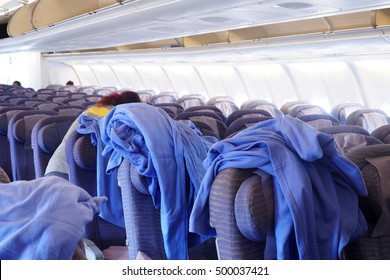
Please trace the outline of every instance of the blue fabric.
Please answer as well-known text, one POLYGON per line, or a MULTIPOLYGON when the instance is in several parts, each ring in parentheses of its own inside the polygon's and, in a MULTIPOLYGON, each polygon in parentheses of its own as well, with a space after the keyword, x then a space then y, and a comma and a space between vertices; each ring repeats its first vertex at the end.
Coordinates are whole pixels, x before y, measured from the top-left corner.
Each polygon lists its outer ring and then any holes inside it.
POLYGON ((268 244, 265 254, 266 258, 289 259, 337 259, 342 250, 350 240, 359 236, 368 229, 365 220, 358 207, 358 196, 366 196, 367 192, 360 171, 355 165, 339 154, 335 146, 333 138, 329 135, 320 133, 298 119, 287 116, 283 118, 271 120, 259 123, 239 133, 234 137, 216 143, 210 150, 204 163, 207 171, 195 203, 190 219, 190 231, 201 234, 215 236, 215 230, 209 225, 209 210, 208 201, 210 189, 214 179, 221 170, 228 168, 258 168, 273 176, 275 200, 275 229, 276 244, 268 244))
POLYGON ((198 235, 188 233, 188 221, 194 200, 205 172, 202 163, 206 156, 210 143, 200 137, 200 133, 190 121, 175 121, 170 118, 165 111, 160 108, 140 103, 118 105, 112 109, 108 115, 102 118, 100 126, 102 139, 106 146, 103 155, 111 154, 107 169, 109 171, 119 166, 123 158, 132 163, 141 175, 146 176, 149 192, 152 197, 155 207, 160 207, 161 219, 161 226, 167 258, 172 259, 186 259, 188 247, 201 242, 198 235))
POLYGON ((29 181, 17 181, 6 184, 0 184, 0 259, 51 260, 71 259, 78 243, 84 236, 86 224, 93 220, 94 215, 98 213, 102 203, 107 199, 103 197, 93 198, 84 190, 59 177, 49 176, 29 181))
POLYGON ((102 207, 99 216, 105 220, 119 227, 125 228, 124 216, 121 192, 117 179, 117 169, 113 169, 110 175, 106 175, 106 169, 110 156, 109 154, 102 156, 102 152, 105 147, 104 143, 101 141, 99 125, 100 117, 91 117, 83 115, 78 118, 79 126, 77 129, 78 133, 91 135, 91 143, 97 147, 96 171, 97 181, 97 196, 105 196, 109 199, 102 207))

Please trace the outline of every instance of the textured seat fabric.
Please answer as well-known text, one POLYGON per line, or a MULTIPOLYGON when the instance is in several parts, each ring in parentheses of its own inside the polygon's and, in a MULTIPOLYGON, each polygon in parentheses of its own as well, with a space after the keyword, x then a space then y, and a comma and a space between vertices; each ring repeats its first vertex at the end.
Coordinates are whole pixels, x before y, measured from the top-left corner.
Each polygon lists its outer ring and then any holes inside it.
POLYGON ((75 251, 78 242, 82 239, 85 232, 85 226, 98 213, 101 206, 107 199, 91 197, 87 192, 65 180, 54 176, 49 176, 27 181, 17 181, 6 184, 0 184, 0 259, 4 260, 11 259, 38 260, 60 260, 71 259, 75 251))
POLYGON ((232 113, 226 118, 225 123, 229 127, 231 123, 240 118, 244 118, 261 117, 273 117, 268 111, 260 109, 248 109, 244 110, 240 109, 242 110, 238 110, 232 113))
POLYGON ((332 135, 335 141, 336 146, 339 151, 343 154, 345 154, 355 149, 362 148, 360 147, 381 144, 383 143, 381 141, 371 136, 369 132, 363 128, 359 126, 353 125, 338 125, 340 126, 335 126, 320 128, 319 131, 325 133, 332 135))
POLYGON ((33 128, 38 121, 48 116, 53 116, 59 113, 52 111, 42 111, 36 110, 31 111, 29 110, 16 113, 10 120, 8 126, 8 137, 10 144, 10 152, 12 168, 12 174, 13 180, 28 180, 35 179, 35 172, 33 152, 31 142, 31 135, 33 128))
MULTIPOLYGON (((75 131, 70 134, 65 146, 66 161, 69 166, 69 181, 74 184, 81 187, 85 190, 92 196, 97 196, 97 148, 91 144, 91 139, 90 135, 83 135, 75 131)), ((86 229, 85 237, 91 240, 102 250, 103 250, 111 246, 125 246, 126 233, 124 228, 115 225, 103 219, 98 215, 96 215, 92 222, 88 223, 86 229)))
POLYGON ((206 105, 210 106, 214 106, 220 109, 226 117, 230 115, 232 113, 240 109, 239 108, 236 104, 235 104, 233 99, 229 96, 217 96, 211 98, 207 101, 206 105))
POLYGON ((339 120, 342 125, 345 125, 347 117, 353 112, 357 110, 363 109, 363 105, 358 103, 341 103, 343 104, 339 104, 332 108, 331 113, 331 114, 339 120))
POLYGON ((370 133, 379 127, 390 123, 389 118, 384 111, 377 109, 362 109, 360 110, 356 110, 349 115, 346 120, 346 124, 349 125, 356 125, 360 126, 364 128, 370 133))
POLYGON ((10 146, 8 138, 8 125, 9 121, 13 115, 20 111, 33 110, 33 108, 20 106, 16 106, 12 105, 12 106, 5 107, 0 109, 0 143, 1 151, 0 162, 0 166, 6 173, 11 180, 13 180, 12 175, 12 170, 10 150, 10 146))
POLYGON ((324 127, 328 127, 340 125, 340 123, 336 118, 329 114, 323 113, 325 114, 317 114, 303 115, 297 118, 307 123, 316 129, 319 129, 324 127))
POLYGON ((154 106, 159 107, 169 112, 169 113, 171 112, 174 113, 170 116, 172 117, 176 117, 176 116, 184 111, 184 108, 180 105, 176 103, 156 103, 158 104, 154 104, 154 106))
POLYGON ((76 116, 49 116, 44 118, 37 122, 32 131, 31 138, 31 143, 33 151, 35 174, 36 178, 44 176, 45 170, 50 159, 54 152, 61 142, 64 136, 73 122, 76 118, 76 116))
POLYGON ((176 103, 180 104, 184 109, 191 107, 198 106, 204 106, 206 103, 204 96, 200 94, 189 94, 183 96, 178 99, 177 99, 176 103))
POLYGON ((363 237, 353 241, 347 246, 343 252, 344 259, 369 259, 376 260, 383 259, 390 260, 390 181, 388 175, 390 171, 390 144, 380 144, 361 148, 346 154, 347 157, 358 166, 361 171, 368 193, 368 197, 360 198, 359 205, 366 219, 368 226, 368 230, 363 237))
POLYGON ((381 141, 385 144, 390 144, 390 124, 386 124, 388 125, 384 125, 377 128, 373 131, 371 133, 372 136, 381 141))
POLYGON ((267 232, 268 219, 272 220, 272 213, 268 216, 264 208, 258 211, 260 205, 264 205, 261 189, 262 185, 260 176, 253 174, 254 169, 239 169, 229 168, 220 172, 216 177, 210 191, 210 223, 216 230, 218 254, 220 260, 235 260, 264 259, 264 251, 266 240, 264 232, 267 232), (248 189, 255 190, 261 196, 248 196, 248 189), (255 238, 260 236, 264 238, 255 238))
POLYGON ((269 116, 260 116, 258 117, 244 118, 240 118, 232 122, 226 129, 224 138, 228 138, 232 137, 240 131, 249 127, 256 124, 257 123, 265 121, 270 120, 273 118, 269 116))
POLYGON ((184 111, 184 112, 178 115, 173 119, 178 120, 187 120, 194 121, 198 123, 203 123, 205 124, 212 129, 213 133, 218 136, 219 139, 223 139, 227 129, 226 125, 220 117, 219 115, 213 112, 201 111, 184 111))
POLYGON ((148 191, 148 185, 145 178, 139 174, 135 167, 125 160, 122 163, 118 171, 118 178, 122 193, 123 204, 127 239, 130 259, 136 259, 138 252, 142 252, 148 255, 151 259, 158 260, 163 260, 167 259, 165 251, 163 238, 161 228, 160 215, 160 211, 154 207, 152 197, 148 191))
POLYGON ((298 104, 300 105, 295 105, 288 108, 286 114, 290 115, 290 116, 298 118, 298 117, 306 115, 320 114, 324 114, 326 113, 324 109, 322 107, 314 105, 306 104, 298 104))

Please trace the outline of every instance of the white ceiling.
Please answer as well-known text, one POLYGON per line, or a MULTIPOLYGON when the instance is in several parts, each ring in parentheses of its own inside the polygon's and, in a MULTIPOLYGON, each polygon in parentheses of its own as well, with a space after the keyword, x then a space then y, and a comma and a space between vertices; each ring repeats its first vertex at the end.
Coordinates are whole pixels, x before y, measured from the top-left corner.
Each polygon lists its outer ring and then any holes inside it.
POLYGON ((390 1, 358 0, 265 0, 261 1, 247 0, 141 0, 139 1, 125 1, 120 4, 103 9, 90 14, 86 14, 59 24, 44 28, 19 36, 0 40, 0 53, 23 51, 56 52, 102 48, 131 44, 226 30, 236 29, 245 27, 310 18, 367 10, 372 10, 390 7, 390 1))

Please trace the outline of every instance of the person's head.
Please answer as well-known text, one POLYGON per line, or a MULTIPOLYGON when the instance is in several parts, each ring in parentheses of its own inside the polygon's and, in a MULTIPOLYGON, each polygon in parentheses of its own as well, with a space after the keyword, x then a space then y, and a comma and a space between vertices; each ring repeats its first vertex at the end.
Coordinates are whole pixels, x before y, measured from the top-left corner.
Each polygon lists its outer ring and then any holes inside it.
POLYGON ((12 85, 13 86, 17 87, 22 85, 21 84, 19 81, 14 81, 12 85))
POLYGON ((121 104, 129 103, 142 102, 142 101, 137 93, 132 91, 125 91, 118 93, 119 92, 114 92, 99 99, 96 103, 96 105, 100 107, 109 106, 115 106, 121 104))
POLYGON ((74 82, 70 80, 66 83, 66 86, 74 86, 74 82))

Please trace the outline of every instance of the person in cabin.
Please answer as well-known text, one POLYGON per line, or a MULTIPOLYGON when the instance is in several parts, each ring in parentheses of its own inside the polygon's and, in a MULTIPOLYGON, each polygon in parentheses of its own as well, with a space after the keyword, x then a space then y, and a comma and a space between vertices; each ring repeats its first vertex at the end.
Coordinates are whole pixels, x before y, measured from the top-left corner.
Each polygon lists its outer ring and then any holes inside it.
MULTIPOLYGON (((114 92, 108 95, 104 96, 97 101, 95 106, 91 106, 80 115, 82 116, 87 116, 93 118, 98 117, 102 117, 108 114, 111 109, 117 105, 128 103, 142 102, 139 96, 136 92, 130 91, 124 91, 122 92, 114 92)), ((53 175, 61 177, 68 180, 68 176, 69 170, 68 165, 65 158, 65 144, 71 133, 76 130, 79 125, 78 119, 81 117, 79 116, 75 121, 70 127, 68 131, 64 137, 61 143, 57 148, 50 159, 45 172, 45 176, 53 175)))
POLYGON ((21 82, 16 80, 16 81, 13 82, 12 86, 17 87, 21 87, 21 82))
POLYGON ((66 87, 74 87, 74 82, 70 80, 66 83, 66 87))

